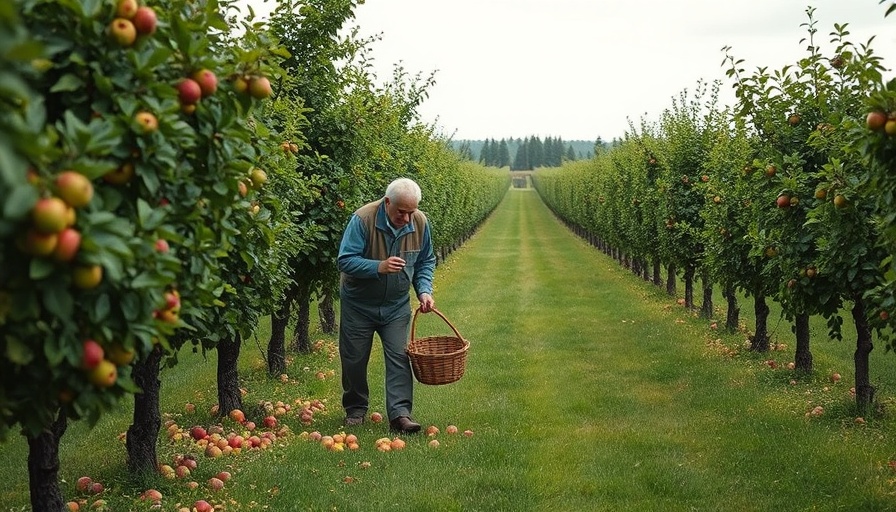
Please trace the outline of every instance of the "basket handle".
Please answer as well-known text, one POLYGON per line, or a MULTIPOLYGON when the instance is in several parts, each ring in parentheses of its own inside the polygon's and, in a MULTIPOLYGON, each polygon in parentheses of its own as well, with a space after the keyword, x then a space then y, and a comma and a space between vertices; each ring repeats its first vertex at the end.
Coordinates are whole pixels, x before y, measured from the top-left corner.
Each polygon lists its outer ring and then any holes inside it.
MULTIPOLYGON (((445 321, 452 330, 456 336, 458 338, 462 340, 464 339, 452 323, 437 309, 433 307, 431 311, 437 314, 441 319, 445 321)), ((421 312, 421 308, 419 306, 415 311, 413 317, 411 327, 410 336, 410 340, 416 339, 415 332, 416 328, 417 316, 421 312)))

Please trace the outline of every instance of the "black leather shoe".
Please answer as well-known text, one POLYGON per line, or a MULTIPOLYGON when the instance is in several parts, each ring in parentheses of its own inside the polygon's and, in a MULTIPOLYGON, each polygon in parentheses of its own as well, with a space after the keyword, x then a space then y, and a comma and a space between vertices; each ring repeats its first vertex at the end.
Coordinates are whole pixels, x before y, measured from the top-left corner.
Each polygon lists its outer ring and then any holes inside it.
POLYGON ((392 431, 403 433, 415 433, 420 431, 421 425, 412 421, 409 417, 401 416, 390 421, 390 427, 392 431))

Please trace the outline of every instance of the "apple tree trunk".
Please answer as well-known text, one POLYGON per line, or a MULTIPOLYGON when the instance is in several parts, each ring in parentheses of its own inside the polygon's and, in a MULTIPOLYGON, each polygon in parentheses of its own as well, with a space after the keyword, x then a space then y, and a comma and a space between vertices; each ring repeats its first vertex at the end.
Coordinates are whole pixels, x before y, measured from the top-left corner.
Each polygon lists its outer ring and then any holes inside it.
POLYGON ((703 287, 703 293, 701 309, 700 313, 701 317, 709 319, 712 318, 714 309, 713 300, 713 285, 712 280, 708 277, 708 272, 704 272, 703 278, 701 280, 703 287))
POLYGON ((668 295, 675 296, 677 293, 677 270, 675 264, 668 264, 667 269, 666 290, 668 295))
POLYGON ((324 293, 320 301, 318 308, 319 313, 321 330, 327 334, 335 334, 337 329, 336 322, 336 314, 334 304, 334 294, 332 290, 329 290, 324 293))
POLYGON ((801 313, 795 317, 795 333, 796 337, 795 358, 795 369, 798 371, 811 372, 813 368, 813 357, 810 348, 809 314, 801 313))
POLYGON ((658 287, 662 285, 661 268, 661 264, 660 260, 657 256, 653 261, 653 277, 652 282, 653 280, 654 285, 658 287))
POLYGON ((225 416, 235 409, 243 410, 239 382, 238 364, 241 348, 241 336, 238 331, 230 338, 221 340, 217 345, 218 356, 217 367, 217 379, 219 414, 225 416))
POLYGON ((311 352, 309 337, 310 323, 310 310, 311 302, 310 283, 305 283, 299 289, 299 293, 296 299, 298 306, 295 325, 291 347, 292 351, 306 354, 311 352))
POLYGON ((768 352, 769 348, 768 325, 768 317, 770 312, 770 308, 767 304, 765 295, 761 293, 754 293, 755 331, 751 343, 751 350, 757 352, 768 352))
POLYGON ((730 332, 736 332, 739 327, 739 312, 740 310, 736 293, 734 287, 729 284, 724 289, 723 294, 727 302, 726 329, 730 332))
POLYGON ((134 395, 134 403, 133 422, 128 429, 126 436, 127 463, 129 472, 140 480, 157 471, 158 461, 156 446, 161 425, 160 400, 160 390, 161 384, 160 375, 162 352, 157 346, 146 358, 136 362, 133 367, 133 376, 135 384, 142 390, 134 395))
POLYGON ((65 504, 59 482, 59 448, 60 440, 67 428, 67 418, 63 411, 59 411, 55 420, 47 429, 35 436, 27 436, 29 450, 27 462, 28 470, 31 506, 33 511, 45 511, 60 512, 66 510, 65 504))
POLYGON ((856 400, 858 411, 863 415, 868 413, 874 399, 875 389, 870 383, 869 356, 873 349, 872 334, 867 321, 864 303, 861 294, 856 293, 853 298, 854 302, 852 313, 857 332, 856 349, 854 355, 856 400))
POLYGON ((690 265, 686 265, 684 273, 685 295, 685 308, 692 309, 695 307, 694 302, 694 285, 695 269, 690 265))
POLYGON ((290 319, 292 307, 297 292, 295 284, 286 289, 281 307, 272 315, 271 324, 271 336, 269 340, 267 355, 268 371, 269 375, 274 376, 284 373, 286 368, 285 363, 285 344, 286 332, 290 319))

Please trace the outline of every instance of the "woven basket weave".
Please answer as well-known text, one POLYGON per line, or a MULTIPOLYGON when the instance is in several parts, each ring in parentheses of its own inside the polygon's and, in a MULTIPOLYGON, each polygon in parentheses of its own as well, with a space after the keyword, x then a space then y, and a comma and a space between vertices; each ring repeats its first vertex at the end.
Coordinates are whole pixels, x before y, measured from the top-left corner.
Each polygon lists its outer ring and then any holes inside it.
POLYGON ((454 326, 440 311, 433 309, 435 313, 447 323, 454 333, 454 336, 432 336, 420 338, 415 337, 417 317, 420 312, 419 307, 415 312, 413 317, 410 334, 410 341, 406 350, 411 362, 415 377, 421 384, 436 385, 448 384, 458 380, 464 375, 466 358, 470 343, 462 337, 454 326))

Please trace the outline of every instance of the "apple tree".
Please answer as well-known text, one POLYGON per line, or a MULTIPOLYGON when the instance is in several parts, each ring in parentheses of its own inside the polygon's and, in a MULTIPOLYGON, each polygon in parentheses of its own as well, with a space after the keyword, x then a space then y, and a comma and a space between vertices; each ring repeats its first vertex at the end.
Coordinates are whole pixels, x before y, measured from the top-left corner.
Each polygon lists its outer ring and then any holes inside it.
MULTIPOLYGON (((180 1, 161 1, 146 5, 128 0, 54 3, 22 1, 15 3, 16 30, 8 34, 21 38, 16 55, 29 58, 4 67, 15 93, 4 107, 4 117, 14 124, 3 186, 10 190, 3 214, 3 268, 0 285, 9 302, 4 325, 3 351, 14 371, 4 372, 3 411, 10 411, 5 426, 19 421, 27 435, 44 435, 52 425, 64 426, 66 417, 95 419, 122 397, 136 392, 135 421, 128 433, 129 461, 135 469, 155 470, 154 446, 158 430, 158 369, 164 355, 177 351, 177 329, 206 317, 203 311, 221 304, 222 282, 217 276, 219 263, 236 232, 230 220, 236 206, 240 181, 248 179, 255 155, 245 118, 254 101, 270 93, 263 76, 237 73, 233 64, 246 50, 216 46, 212 36, 229 28, 217 8, 228 9, 233 2, 199 6, 180 1), (219 88, 218 75, 229 79, 219 88)), ((59 498, 52 454, 32 476, 32 486, 47 484, 36 494, 50 501, 59 498)), ((44 446, 58 445, 60 430, 44 446)))

